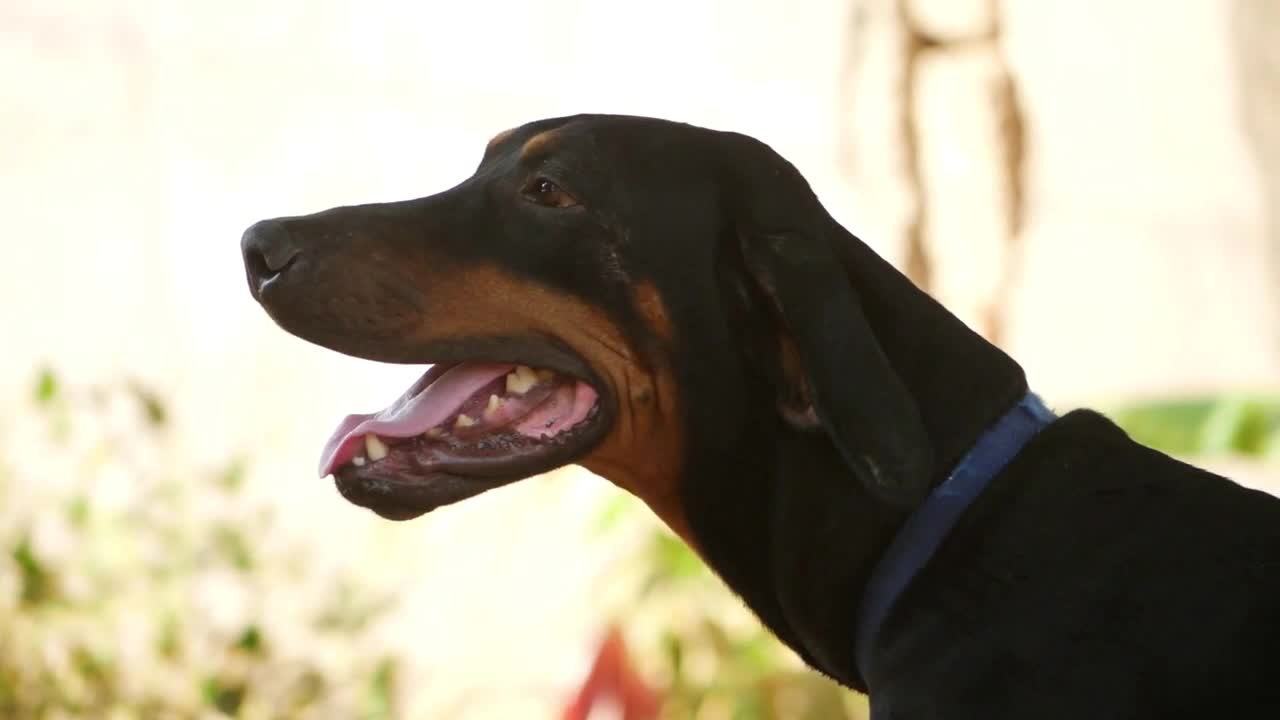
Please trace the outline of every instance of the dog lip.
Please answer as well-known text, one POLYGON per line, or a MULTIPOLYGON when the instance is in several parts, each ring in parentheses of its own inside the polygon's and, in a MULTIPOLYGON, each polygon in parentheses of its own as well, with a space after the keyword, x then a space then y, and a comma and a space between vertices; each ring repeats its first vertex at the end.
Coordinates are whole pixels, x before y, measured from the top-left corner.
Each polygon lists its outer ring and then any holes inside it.
POLYGON ((349 463, 333 470, 334 484, 345 499, 390 520, 408 520, 493 489, 580 461, 603 440, 614 424, 616 397, 592 366, 577 353, 555 338, 525 336, 494 338, 460 338, 434 341, 415 350, 402 347, 390 361, 405 364, 434 365, 427 375, 436 376, 453 365, 464 362, 510 363, 545 369, 587 384, 596 391, 596 405, 587 419, 565 433, 572 434, 542 452, 508 460, 445 460, 422 474, 403 477, 389 476, 376 463, 358 467, 349 463))
POLYGON ((605 436, 612 424, 611 414, 598 404, 588 418, 569 432, 573 435, 547 451, 510 459, 450 461, 440 462, 422 475, 400 476, 389 475, 376 465, 356 466, 349 463, 333 471, 334 485, 346 500, 391 520, 410 520, 439 508, 512 483, 574 463, 590 452, 605 436))
POLYGON ((443 473, 434 474, 433 479, 408 481, 389 479, 366 474, 348 465, 334 473, 334 483, 340 494, 351 503, 370 510, 387 519, 400 521, 413 519, 443 506, 461 501, 495 488, 518 481, 520 477, 501 479, 474 479, 443 473))

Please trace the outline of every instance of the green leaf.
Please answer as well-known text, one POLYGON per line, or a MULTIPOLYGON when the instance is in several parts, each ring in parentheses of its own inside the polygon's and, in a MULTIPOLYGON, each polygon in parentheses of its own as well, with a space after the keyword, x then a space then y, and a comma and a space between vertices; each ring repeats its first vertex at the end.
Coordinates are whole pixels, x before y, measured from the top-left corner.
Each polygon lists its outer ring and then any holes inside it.
POLYGON ((603 533, 613 530, 626 518, 634 514, 636 507, 636 502, 633 497, 621 491, 612 494, 605 504, 597 521, 596 526, 597 532, 603 533))
POLYGON ((156 648, 159 655, 170 660, 178 658, 181 652, 181 642, 179 622, 177 615, 172 612, 167 612, 164 616, 156 638, 156 648))
POLYGON ((11 555, 14 562, 18 566, 21 586, 20 599, 24 605, 32 606, 52 602, 56 596, 54 578, 35 554, 31 545, 29 537, 24 535, 13 548, 11 555))
POLYGON ((247 475, 248 465, 246 461, 241 458, 237 458, 229 463, 217 478, 217 485, 228 492, 237 492, 243 485, 247 475))
POLYGON ((1170 454, 1193 455, 1201 451, 1200 431, 1213 406, 1213 402, 1206 400, 1171 400, 1125 407, 1109 413, 1112 417, 1135 441, 1170 454))
POLYGON ((223 556, 238 570, 246 572, 253 568, 253 557, 243 532, 237 528, 227 525, 221 525, 214 530, 214 545, 223 556))
POLYGON ((683 685, 684 679, 684 659, 685 653, 683 640, 677 633, 667 630, 662 636, 662 645, 671 674, 671 683, 673 687, 679 687, 683 685))
POLYGON ((719 622, 709 617, 703 617, 701 625, 701 629, 707 641, 718 656, 725 658, 736 659, 738 649, 737 645, 719 622))
POLYGON ((370 720, 379 720, 393 717, 394 689, 396 678, 396 661, 392 658, 384 658, 378 665, 371 678, 365 704, 365 711, 361 716, 370 720))
POLYGON ((263 654, 264 645, 263 638, 261 631, 256 624, 251 624, 244 629, 234 645, 237 649, 252 655, 259 655, 263 654))
POLYGON ((135 381, 129 384, 128 388, 136 400, 140 403, 145 417, 152 426, 157 428, 165 426, 168 421, 168 414, 167 407, 156 392, 139 382, 135 381))
POLYGON ((1280 407, 1269 409, 1265 403, 1254 401, 1246 404, 1235 433, 1232 439, 1232 450, 1237 453, 1253 457, 1266 455, 1268 439, 1273 428, 1280 423, 1280 407))
POLYGON ((705 571, 705 566, 699 557, 682 541, 673 535, 663 531, 656 534, 653 540, 652 551, 657 570, 669 579, 686 579, 696 576, 705 571))
POLYGON ((372 597, 361 593, 358 587, 349 581, 343 581, 327 598, 327 603, 314 620, 315 627, 322 630, 351 634, 359 633, 372 621, 385 613, 393 606, 394 600, 393 596, 372 597))
POLYGON ((34 397, 37 403, 42 406, 47 406, 53 403, 59 395, 59 381, 52 369, 45 367, 40 370, 38 375, 34 392, 34 397))
POLYGON ((771 636, 763 632, 757 632, 745 642, 741 644, 738 650, 738 659, 747 667, 758 673, 763 673, 777 665, 779 657, 779 649, 777 641, 771 636))
POLYGON ((215 676, 209 676, 201 683, 201 695, 205 702, 227 716, 235 717, 244 701, 247 691, 244 683, 227 682, 215 676))
POLYGON ((316 703, 326 694, 327 684, 323 675, 313 669, 307 669, 298 678, 292 690, 292 699, 290 703, 295 710, 302 710, 316 703))
POLYGON ((8 668, 0 668, 0 716, 7 717, 18 717, 17 709, 19 705, 19 685, 20 679, 8 668))
POLYGON ((1262 458, 1268 461, 1276 462, 1280 462, 1280 419, 1276 419, 1268 424, 1268 432, 1263 445, 1262 454, 1262 458))
POLYGON ((90 514, 90 504, 87 498, 82 495, 76 495, 67 504, 66 510, 68 518, 75 527, 82 529, 87 526, 90 514))
POLYGON ((110 684, 112 668, 109 658, 102 657, 83 647, 76 647, 72 653, 72 663, 83 678, 93 685, 100 686, 110 684))
POLYGON ((740 690, 733 695, 734 707, 732 713, 733 720, 768 720, 773 715, 769 712, 768 705, 763 697, 757 692, 740 690))

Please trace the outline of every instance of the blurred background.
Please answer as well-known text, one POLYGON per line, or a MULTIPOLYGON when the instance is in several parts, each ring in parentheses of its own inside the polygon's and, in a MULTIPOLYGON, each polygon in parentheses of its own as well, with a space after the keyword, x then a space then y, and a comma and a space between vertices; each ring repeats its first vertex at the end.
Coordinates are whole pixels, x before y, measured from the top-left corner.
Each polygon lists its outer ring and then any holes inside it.
POLYGON ((1034 387, 1059 411, 1087 404, 1107 410, 1142 440, 1255 485, 1279 491, 1280 265, 1280 6, 1268 0, 809 0, 703 0, 503 2, 0 0, 0 330, 0 718, 557 718, 582 684, 608 627, 617 627, 637 674, 670 718, 861 718, 862 701, 802 669, 641 505, 573 467, 405 523, 392 525, 348 504, 313 474, 320 445, 342 414, 381 407, 422 371, 351 360, 285 335, 250 301, 236 244, 243 227, 260 218, 436 193, 470 173, 490 135, 533 118, 589 111, 653 115, 756 135, 793 160, 837 217, 962 317, 1024 363, 1034 387))

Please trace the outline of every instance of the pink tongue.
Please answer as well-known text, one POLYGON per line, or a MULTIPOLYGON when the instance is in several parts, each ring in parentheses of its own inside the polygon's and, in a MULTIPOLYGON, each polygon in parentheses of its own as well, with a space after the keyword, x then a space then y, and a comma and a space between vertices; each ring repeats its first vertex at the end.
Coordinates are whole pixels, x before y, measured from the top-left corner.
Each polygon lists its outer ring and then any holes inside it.
POLYGON ((375 414, 346 416, 324 446, 319 468, 320 476, 324 477, 359 453, 365 434, 373 433, 383 437, 402 438, 414 437, 443 422, 469 398, 486 385, 511 371, 515 366, 508 364, 463 363, 447 370, 422 390, 418 392, 417 384, 387 408, 375 414))

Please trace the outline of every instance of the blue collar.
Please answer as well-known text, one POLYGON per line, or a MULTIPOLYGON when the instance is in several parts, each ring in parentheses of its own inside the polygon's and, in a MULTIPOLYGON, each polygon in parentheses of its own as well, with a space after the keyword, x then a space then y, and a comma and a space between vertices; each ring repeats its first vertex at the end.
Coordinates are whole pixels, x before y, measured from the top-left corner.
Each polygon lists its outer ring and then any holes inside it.
POLYGON ((881 625, 899 595, 932 556, 964 512, 989 483, 1039 431, 1057 418, 1034 393, 1027 393, 1020 402, 1007 412, 984 433, 948 476, 909 516, 878 563, 866 587, 858 613, 856 631, 855 660, 865 682, 870 682, 871 650, 881 625))

